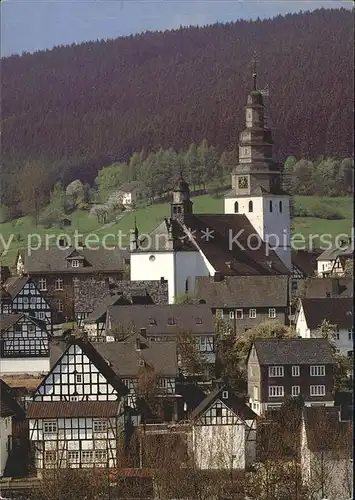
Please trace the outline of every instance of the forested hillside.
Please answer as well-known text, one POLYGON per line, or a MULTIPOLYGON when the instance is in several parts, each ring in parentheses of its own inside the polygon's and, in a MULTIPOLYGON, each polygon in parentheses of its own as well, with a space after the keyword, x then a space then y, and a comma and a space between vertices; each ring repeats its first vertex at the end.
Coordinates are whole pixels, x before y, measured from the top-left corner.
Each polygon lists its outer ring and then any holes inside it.
POLYGON ((322 155, 344 158, 353 154, 353 56, 352 13, 345 10, 322 10, 253 22, 242 21, 199 28, 186 28, 168 32, 148 33, 109 41, 93 42, 2 59, 2 138, 3 156, 2 191, 6 204, 10 203, 27 161, 40 163, 45 173, 43 189, 48 189, 58 181, 68 182, 76 178, 92 183, 99 169, 116 161, 126 162, 134 151, 154 151, 171 148, 177 151, 187 149, 192 142, 199 143, 205 139, 220 152, 236 148, 237 134, 243 126, 243 108, 251 83, 252 61, 254 50, 258 55, 259 86, 269 85, 269 120, 273 130, 276 155, 280 161, 292 154, 304 158, 322 155))

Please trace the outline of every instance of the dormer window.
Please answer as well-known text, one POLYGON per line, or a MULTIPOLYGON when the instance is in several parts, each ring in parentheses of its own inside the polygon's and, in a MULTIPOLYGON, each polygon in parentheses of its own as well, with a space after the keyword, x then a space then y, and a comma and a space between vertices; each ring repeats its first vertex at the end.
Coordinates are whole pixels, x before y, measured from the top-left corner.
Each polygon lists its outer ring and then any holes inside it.
POLYGON ((202 323, 202 318, 198 317, 196 319, 196 323, 197 325, 201 325, 203 322, 202 323))
POLYGON ((73 260, 72 261, 72 267, 74 268, 78 268, 79 266, 79 260, 75 259, 73 260))
POLYGON ((168 318, 168 323, 166 323, 170 326, 172 326, 176 324, 175 321, 176 320, 172 317, 168 318))
POLYGON ((145 365, 145 364, 144 360, 140 359, 142 360, 139 360, 139 365, 140 367, 144 367, 145 365))
POLYGON ((228 391, 223 391, 222 394, 222 399, 228 399, 228 391))
POLYGON ((156 324, 157 324, 155 319, 153 318, 149 318, 149 325, 152 326, 156 326, 156 324))

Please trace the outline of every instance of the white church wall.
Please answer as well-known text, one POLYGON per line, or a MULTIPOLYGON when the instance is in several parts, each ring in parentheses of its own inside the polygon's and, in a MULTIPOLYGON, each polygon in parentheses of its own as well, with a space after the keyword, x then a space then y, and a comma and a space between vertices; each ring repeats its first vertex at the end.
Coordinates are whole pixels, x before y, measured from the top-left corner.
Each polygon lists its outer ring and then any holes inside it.
POLYGON ((176 295, 178 296, 186 293, 186 279, 188 283, 188 293, 193 293, 195 286, 195 281, 196 277, 214 275, 215 271, 204 255, 200 252, 176 252, 176 295))

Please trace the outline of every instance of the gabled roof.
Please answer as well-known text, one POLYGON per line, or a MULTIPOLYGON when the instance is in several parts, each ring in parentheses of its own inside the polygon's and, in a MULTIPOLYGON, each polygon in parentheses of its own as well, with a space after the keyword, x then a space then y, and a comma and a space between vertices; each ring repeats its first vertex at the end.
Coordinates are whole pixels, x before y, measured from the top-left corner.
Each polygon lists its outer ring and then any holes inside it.
POLYGON ((27 276, 15 276, 8 278, 4 284, 4 286, 13 298, 15 298, 18 294, 23 288, 30 280, 31 279, 27 276))
MULTIPOLYGON (((108 307, 113 305, 117 305, 118 304, 125 299, 122 295, 109 295, 104 298, 103 299, 102 303, 97 306, 94 310, 84 321, 84 323, 92 323, 97 321, 104 317, 106 315, 108 307)), ((129 305, 129 303, 127 300, 126 303, 128 302, 129 305)))
POLYGON ((251 348, 255 347, 258 359, 260 365, 282 365, 327 364, 334 364, 333 350, 328 340, 321 338, 302 339, 298 338, 284 339, 278 339, 259 340, 254 340, 251 348))
POLYGON ((127 388, 108 364, 101 356, 90 342, 79 339, 70 339, 67 344, 61 343, 51 343, 50 346, 51 352, 50 356, 52 362, 54 357, 59 356, 53 365, 51 364, 51 370, 43 380, 37 389, 45 384, 47 379, 51 374, 55 367, 61 363, 63 357, 69 350, 71 346, 78 345, 82 351, 90 360, 97 369, 116 390, 120 396, 127 394, 128 390, 127 388), (63 350, 61 355, 59 355, 62 348, 63 350))
POLYGON ((348 452, 349 458, 352 456, 352 436, 351 427, 348 422, 342 422, 340 419, 340 407, 304 407, 303 412, 304 423, 306 432, 308 448, 313 452, 321 452, 335 450, 343 450, 348 452))
POLYGON ((236 416, 245 421, 248 420, 254 420, 257 416, 245 402, 244 399, 234 394, 234 393, 227 385, 222 387, 218 387, 209 393, 202 401, 194 410, 191 414, 191 420, 196 420, 200 417, 218 400, 220 400, 236 414, 236 416), (228 397, 223 399, 222 395, 226 390, 228 393, 228 397))
POLYGON ((311 251, 307 250, 298 250, 296 251, 292 251, 292 264, 296 266, 305 276, 312 276, 317 269, 317 258, 322 252, 322 250, 315 250, 311 251))
POLYGON ((19 252, 24 263, 25 272, 30 273, 46 273, 53 272, 82 274, 96 272, 117 272, 124 267, 124 260, 127 252, 118 248, 105 249, 103 246, 96 249, 67 247, 69 248, 53 246, 47 248, 42 247, 37 250, 33 250, 29 256, 26 252, 19 252), (68 264, 67 258, 71 256, 74 250, 89 264, 87 266, 75 268, 68 264))
POLYGON ((22 313, 20 314, 4 314, 0 315, 0 331, 3 332, 18 322, 25 315, 22 313))
POLYGON ((18 404, 13 395, 11 388, 0 378, 0 417, 6 417, 13 416, 20 419, 25 417, 25 412, 23 408, 18 404))
POLYGON ((315 277, 313 278, 309 278, 306 280, 300 282, 305 284, 305 294, 304 298, 310 299, 314 298, 339 297, 353 297, 353 282, 352 278, 323 278, 315 277))
POLYGON ((222 276, 222 281, 218 281, 213 277, 205 276, 196 278, 195 290, 195 294, 198 299, 205 300, 208 305, 215 307, 286 307, 288 302, 288 276, 282 275, 275 275, 273 276, 222 276))
POLYGON ((322 298, 313 298, 301 299, 304 313, 308 328, 311 330, 315 330, 322 324, 323 320, 326 320, 332 324, 337 325, 339 329, 348 329, 353 327, 354 320, 353 315, 353 300, 349 297, 324 297, 322 298))
POLYGON ((354 245, 353 243, 351 244, 345 244, 342 246, 337 246, 335 245, 326 250, 318 256, 317 260, 319 261, 328 260, 334 260, 339 256, 346 256, 350 259, 354 254, 354 245))
POLYGON ((132 335, 124 341, 118 342, 100 342, 95 345, 96 350, 106 361, 110 362, 110 367, 114 370, 116 374, 122 378, 133 378, 137 377, 142 367, 140 363, 142 361, 149 367, 154 369, 157 374, 164 377, 177 377, 179 373, 177 359, 177 347, 176 342, 150 342, 142 336, 132 335), (140 351, 136 347, 136 340, 138 336, 140 343, 140 351))
POLYGON ((141 187, 143 187, 143 184, 139 181, 131 181, 123 184, 119 187, 119 191, 123 192, 128 193, 132 192, 134 189, 141 187))
POLYGON ((167 335, 171 334, 176 335, 183 330, 196 334, 215 334, 215 327, 212 312, 209 306, 205 305, 170 305, 157 305, 109 306, 108 313, 112 327, 120 325, 127 328, 128 334, 134 328, 138 334, 141 328, 145 328, 148 336, 153 335, 167 335), (169 320, 174 320, 175 324, 170 325, 169 320))
POLYGON ((114 417, 118 415, 120 405, 120 401, 42 401, 29 403, 27 410, 27 419, 32 419, 51 418, 55 419, 60 418, 91 418, 105 418, 114 417))

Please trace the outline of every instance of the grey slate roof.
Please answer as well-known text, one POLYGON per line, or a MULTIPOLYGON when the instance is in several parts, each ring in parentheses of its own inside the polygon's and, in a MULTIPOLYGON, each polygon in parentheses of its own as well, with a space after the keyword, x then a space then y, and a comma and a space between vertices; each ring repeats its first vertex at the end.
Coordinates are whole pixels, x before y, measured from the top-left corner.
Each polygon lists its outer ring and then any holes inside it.
POLYGON ((120 342, 100 342, 95 344, 95 348, 104 359, 110 362, 110 366, 119 377, 124 378, 134 378, 138 376, 139 372, 142 368, 139 363, 141 359, 150 367, 154 369, 159 375, 167 377, 178 377, 177 350, 176 342, 150 342, 140 336, 141 350, 136 350, 136 340, 137 336, 134 335, 124 341, 120 342))
POLYGON ((101 319, 105 318, 107 312, 108 306, 116 305, 125 298, 121 295, 109 295, 104 297, 102 301, 91 313, 84 321, 85 324, 92 323, 100 320, 101 319))
POLYGON ((195 294, 197 298, 205 300, 207 304, 213 307, 256 307, 286 307, 288 302, 288 276, 280 275, 272 276, 225 276, 221 282, 214 281, 214 277, 196 277, 195 294))
POLYGON ((202 401, 193 411, 191 414, 191 420, 197 420, 201 416, 213 405, 215 401, 219 399, 236 414, 236 416, 240 418, 245 421, 248 420, 253 420, 257 418, 257 416, 245 402, 242 398, 235 395, 233 391, 227 386, 218 387, 209 393, 202 401), (228 399, 222 399, 222 395, 223 391, 228 391, 228 399))
POLYGON ((348 329, 353 327, 354 320, 353 313, 353 300, 349 297, 340 297, 326 298, 309 298, 301 300, 306 321, 309 329, 313 330, 318 328, 321 324, 323 320, 326 320, 332 324, 337 325, 339 329, 348 329))
POLYGON ((265 243, 261 242, 259 236, 247 217, 240 214, 220 214, 216 215, 202 214, 186 214, 183 227, 176 220, 167 219, 158 226, 150 235, 149 246, 147 238, 140 243, 144 246, 137 251, 143 252, 164 251, 172 247, 177 251, 197 251, 199 247, 207 259, 216 270, 226 275, 260 275, 289 274, 288 270, 273 250, 267 249, 265 243), (188 238, 189 231, 193 235, 194 243, 188 238), (231 240, 238 236, 238 245, 231 240), (208 230, 211 237, 206 238, 206 230, 208 230))
POLYGON ((143 184, 139 181, 131 181, 123 184, 119 187, 119 191, 126 193, 130 193, 131 192, 135 189, 138 188, 143 187, 143 184))
POLYGON ((354 255, 354 244, 352 243, 353 244, 348 244, 341 246, 335 246, 335 245, 328 249, 327 249, 322 253, 318 256, 317 260, 321 261, 324 260, 334 260, 339 256, 344 256, 350 258, 354 255))
POLYGON ((116 247, 111 249, 107 249, 100 247, 95 250, 87 248, 77 249, 72 247, 66 248, 52 246, 47 249, 42 247, 37 250, 33 250, 31 256, 24 252, 20 252, 22 258, 24 263, 25 272, 30 273, 40 273, 53 272, 82 274, 96 272, 117 272, 124 268, 124 260, 128 254, 124 251, 116 247), (83 258, 85 263, 84 267, 72 268, 70 258, 73 257, 73 252, 77 255, 83 258))
POLYGON ((260 365, 287 365, 328 364, 334 364, 333 352, 332 348, 328 340, 322 338, 300 339, 295 337, 290 339, 279 339, 257 340, 253 341, 253 346, 255 346, 258 359, 260 365))
POLYGON ((4 314, 0 315, 0 328, 1 332, 5 331, 20 320, 24 315, 23 313, 19 314, 4 314))
POLYGON ((14 298, 18 295, 18 294, 28 282, 31 279, 27 276, 16 276, 8 278, 4 284, 5 289, 9 292, 13 299, 14 298))
POLYGON ((12 389, 0 378, 0 417, 7 417, 12 416, 21 419, 25 418, 25 413, 22 407, 18 403, 14 397, 12 389))
POLYGON ((320 250, 315 250, 311 251, 305 250, 299 250, 297 251, 292 251, 292 264, 296 266, 305 276, 312 276, 317 269, 317 257, 323 252, 320 250))
POLYGON ((309 299, 313 298, 340 297, 353 297, 353 282, 352 278, 329 278, 309 278, 301 282, 305 284, 305 298, 309 299))
POLYGON ((152 305, 112 306, 108 308, 108 313, 112 327, 119 325, 126 326, 128 331, 134 329, 138 334, 141 328, 145 328, 148 335, 167 335, 171 334, 175 335, 183 330, 196 334, 215 334, 215 327, 212 312, 210 307, 206 305, 173 305, 152 305), (169 318, 175 319, 175 325, 168 325, 169 318), (150 324, 151 320, 155 320, 155 324, 150 324), (199 323, 198 319, 202 319, 202 324, 199 323))

